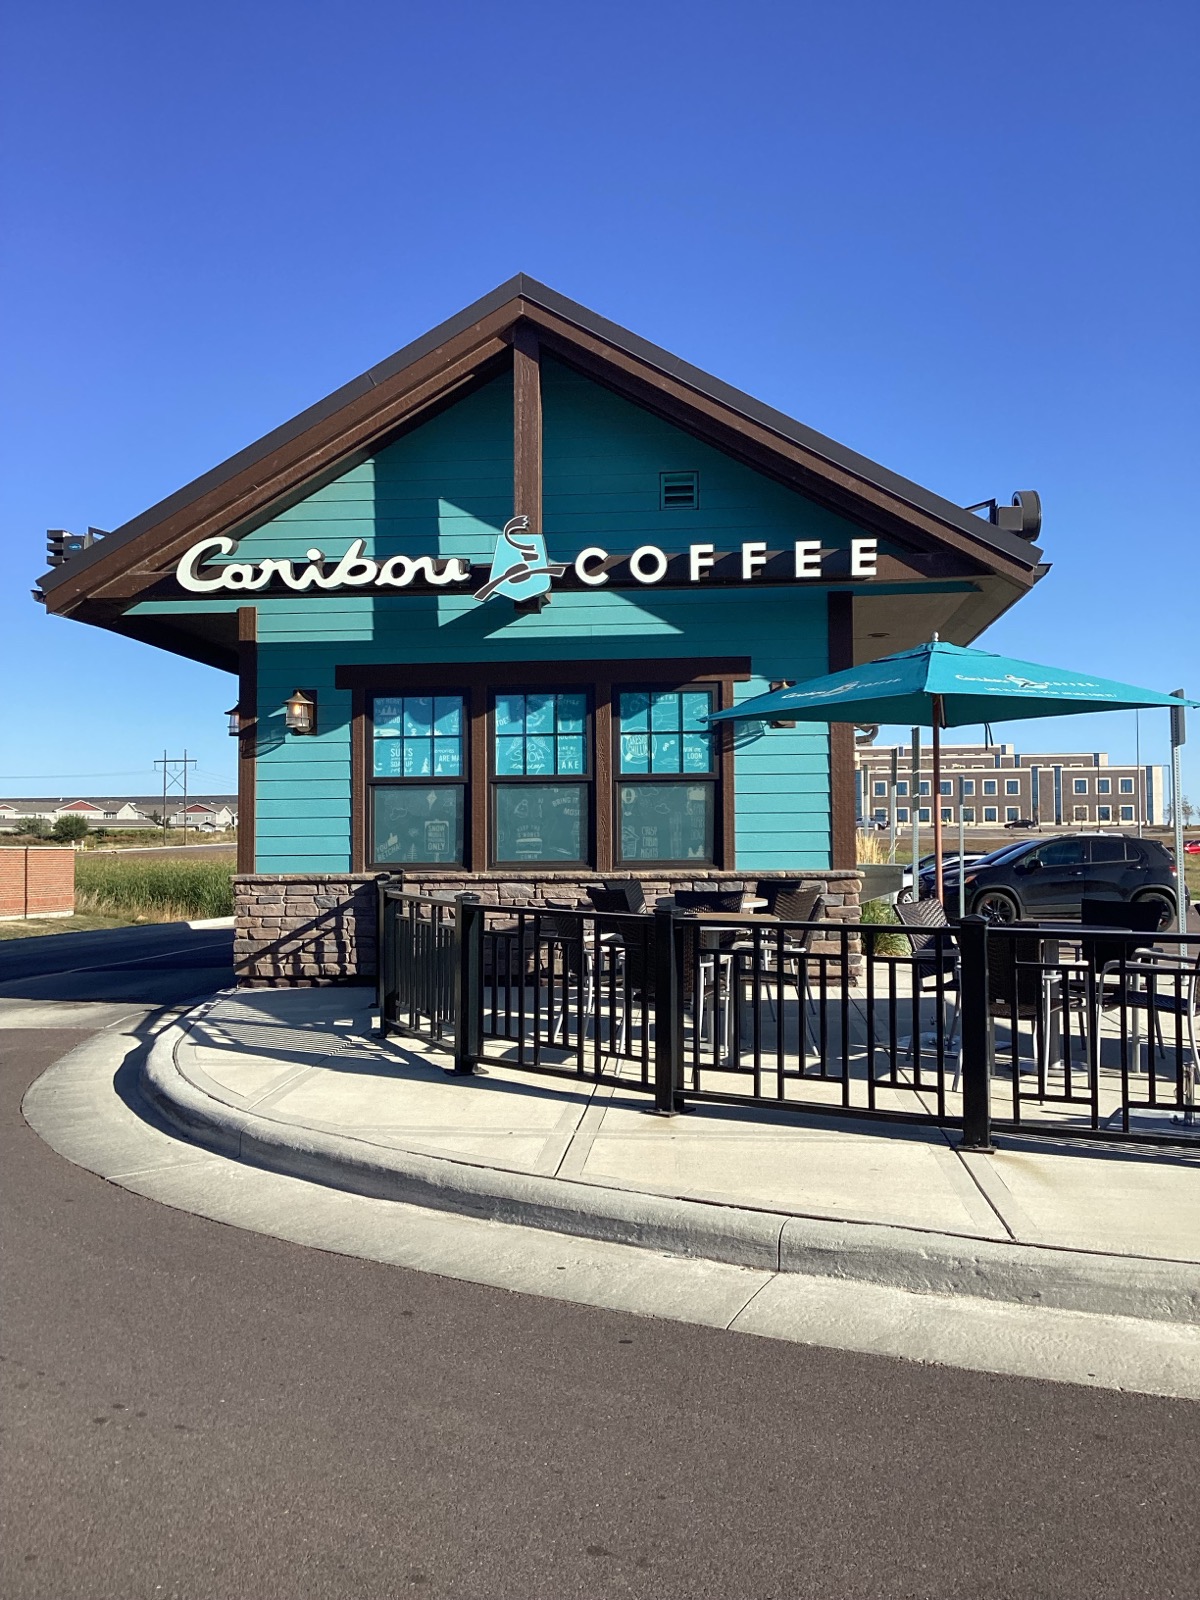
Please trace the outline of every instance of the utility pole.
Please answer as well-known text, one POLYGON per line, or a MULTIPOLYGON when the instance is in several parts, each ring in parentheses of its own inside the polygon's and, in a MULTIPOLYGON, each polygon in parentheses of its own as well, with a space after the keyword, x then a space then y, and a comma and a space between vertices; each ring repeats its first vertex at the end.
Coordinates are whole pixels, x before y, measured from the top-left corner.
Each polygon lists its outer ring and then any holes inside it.
POLYGON ((181 757, 170 758, 165 748, 163 758, 155 760, 154 765, 162 768, 162 822, 164 845, 167 839, 169 815, 168 810, 170 797, 181 796, 184 843, 186 845, 187 810, 188 798, 188 768, 197 764, 196 758, 189 758, 186 748, 181 757))

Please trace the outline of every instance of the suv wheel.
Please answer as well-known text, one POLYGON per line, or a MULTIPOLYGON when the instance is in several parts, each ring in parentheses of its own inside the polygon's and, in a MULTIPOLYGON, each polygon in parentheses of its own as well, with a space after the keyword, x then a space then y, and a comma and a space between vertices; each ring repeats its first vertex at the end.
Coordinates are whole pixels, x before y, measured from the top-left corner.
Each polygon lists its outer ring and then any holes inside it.
POLYGON ((1160 930, 1168 926, 1174 919, 1176 912, 1175 899, 1166 889, 1153 889, 1133 896, 1133 904, 1157 904, 1160 908, 1160 930))
POLYGON ((983 891, 976 898, 972 904, 972 912, 983 917, 992 924, 1010 924, 1020 919, 1020 909, 1014 897, 1006 890, 997 888, 983 891))

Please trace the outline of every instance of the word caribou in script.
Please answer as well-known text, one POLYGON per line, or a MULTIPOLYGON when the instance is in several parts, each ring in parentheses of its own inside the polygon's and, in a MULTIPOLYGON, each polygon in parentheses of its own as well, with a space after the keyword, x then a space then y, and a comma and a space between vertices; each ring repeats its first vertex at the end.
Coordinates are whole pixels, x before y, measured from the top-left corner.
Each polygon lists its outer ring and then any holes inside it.
POLYGON ((196 570, 205 559, 233 554, 237 542, 224 536, 202 541, 187 551, 176 568, 176 578, 182 588, 195 593, 209 593, 224 590, 261 590, 275 577, 292 590, 376 587, 405 588, 419 575, 436 586, 467 582, 472 577, 469 559, 395 555, 379 562, 365 555, 365 540, 355 540, 329 573, 325 573, 325 552, 315 548, 306 551, 307 563, 298 573, 292 560, 271 557, 255 562, 226 562, 203 573, 196 570))

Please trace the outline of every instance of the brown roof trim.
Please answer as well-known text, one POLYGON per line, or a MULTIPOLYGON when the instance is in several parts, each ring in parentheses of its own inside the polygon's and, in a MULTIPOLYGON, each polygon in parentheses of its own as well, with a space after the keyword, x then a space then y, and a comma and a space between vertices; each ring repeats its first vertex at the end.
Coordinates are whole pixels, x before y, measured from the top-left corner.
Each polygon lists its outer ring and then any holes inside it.
POLYGON ((901 528, 976 553, 989 565, 1027 586, 1037 579, 1038 548, 861 456, 521 274, 458 314, 39 579, 51 611, 70 612, 82 601, 128 602, 144 586, 138 581, 175 548, 266 515, 281 499, 322 474, 341 471, 387 436, 445 402, 447 395, 498 368, 518 321, 527 320, 540 330, 549 348, 649 407, 842 510, 850 508, 895 535, 901 528))

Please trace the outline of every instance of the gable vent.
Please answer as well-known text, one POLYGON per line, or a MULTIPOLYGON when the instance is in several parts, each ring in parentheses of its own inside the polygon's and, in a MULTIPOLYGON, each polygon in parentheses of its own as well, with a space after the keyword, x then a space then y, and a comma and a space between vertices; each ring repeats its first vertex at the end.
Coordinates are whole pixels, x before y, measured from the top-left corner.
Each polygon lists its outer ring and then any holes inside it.
POLYGON ((660 475, 660 505, 662 509, 698 509, 699 489, 699 475, 695 470, 685 472, 665 472, 660 475))

